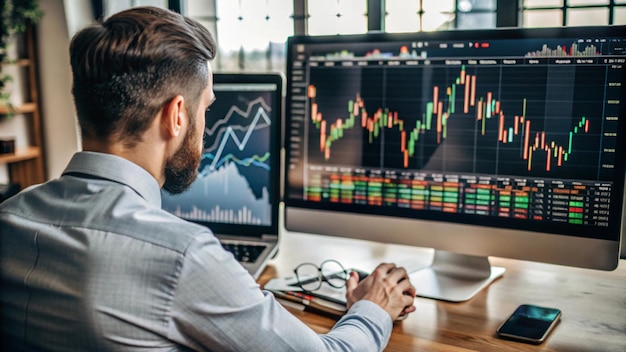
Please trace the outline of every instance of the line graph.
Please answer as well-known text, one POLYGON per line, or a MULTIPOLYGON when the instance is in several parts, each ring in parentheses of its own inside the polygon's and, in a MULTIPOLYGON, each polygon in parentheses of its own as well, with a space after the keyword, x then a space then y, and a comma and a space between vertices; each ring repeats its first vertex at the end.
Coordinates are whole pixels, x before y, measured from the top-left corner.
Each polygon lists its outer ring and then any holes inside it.
MULTIPOLYGON (((269 152, 262 155, 253 155, 246 158, 240 159, 231 154, 229 154, 219 159, 219 162, 216 162, 214 166, 213 161, 212 162, 211 167, 206 170, 213 170, 218 169, 225 164, 231 162, 247 167, 254 165, 264 169, 269 170, 269 166, 267 162, 270 157, 270 153, 269 152)), ((206 158, 210 160, 218 160, 218 159, 211 154, 204 154, 202 158, 206 158)))
POLYGON ((205 128, 205 133, 209 136, 214 135, 218 129, 227 124, 229 124, 229 122, 234 115, 239 115, 244 117, 248 117, 252 115, 252 111, 258 103, 266 112, 271 112, 272 108, 268 105, 263 97, 257 97, 248 103, 247 107, 244 111, 237 106, 231 106, 226 113, 223 118, 219 119, 211 126, 205 128))
MULTIPOLYGON (((226 160, 230 159, 240 161, 229 154, 222 158, 226 144, 232 140, 240 152, 244 150, 252 134, 256 129, 265 127, 260 123, 263 122, 268 126, 272 123, 267 113, 272 110, 263 99, 264 98, 260 97, 251 101, 245 111, 235 106, 231 106, 224 118, 220 119, 210 127, 205 128, 205 135, 209 137, 215 136, 213 144, 205 148, 203 158, 207 158, 211 160, 210 171, 212 171, 226 160), (252 121, 248 126, 234 125, 227 125, 235 115, 246 119, 254 114, 252 121), (241 140, 236 133, 236 129, 245 133, 241 140), (216 148, 215 143, 219 143, 216 148)), ((256 164, 262 165, 262 160, 267 158, 255 156, 245 159, 244 164, 250 161, 256 161, 256 164)))
POLYGON ((272 101, 272 92, 262 91, 221 91, 216 91, 216 101, 206 115, 206 124, 204 136, 204 146, 197 177, 187 192, 173 197, 167 196, 163 198, 163 208, 178 216, 194 221, 214 222, 265 226, 271 224, 271 207, 269 189, 271 183, 270 176, 272 160, 277 156, 271 152, 272 122, 276 118, 274 109, 268 102, 272 101))

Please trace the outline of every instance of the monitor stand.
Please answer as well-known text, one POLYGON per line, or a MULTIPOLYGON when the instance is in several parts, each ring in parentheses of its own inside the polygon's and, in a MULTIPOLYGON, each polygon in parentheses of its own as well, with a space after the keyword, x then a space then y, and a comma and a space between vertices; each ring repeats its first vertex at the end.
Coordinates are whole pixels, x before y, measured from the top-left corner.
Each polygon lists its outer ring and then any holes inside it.
POLYGON ((435 250, 433 260, 430 266, 411 273, 409 275, 418 296, 454 302, 462 302, 468 300, 495 280, 503 275, 505 268, 491 266, 487 257, 474 256, 461 254, 438 250, 435 250))

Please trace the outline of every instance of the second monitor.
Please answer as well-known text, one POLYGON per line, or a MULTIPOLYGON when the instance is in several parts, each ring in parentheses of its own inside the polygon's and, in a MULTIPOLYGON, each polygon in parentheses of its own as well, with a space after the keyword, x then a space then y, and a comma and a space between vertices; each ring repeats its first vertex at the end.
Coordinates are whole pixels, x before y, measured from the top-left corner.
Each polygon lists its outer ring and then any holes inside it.
POLYGON ((503 268, 491 268, 487 256, 498 256, 612 271, 617 266, 624 213, 624 183, 626 151, 626 36, 625 26, 588 28, 506 29, 400 34, 376 33, 350 36, 294 37, 288 41, 285 190, 284 195, 286 229, 435 248, 433 266, 419 273, 419 295, 463 302, 503 273, 503 268))

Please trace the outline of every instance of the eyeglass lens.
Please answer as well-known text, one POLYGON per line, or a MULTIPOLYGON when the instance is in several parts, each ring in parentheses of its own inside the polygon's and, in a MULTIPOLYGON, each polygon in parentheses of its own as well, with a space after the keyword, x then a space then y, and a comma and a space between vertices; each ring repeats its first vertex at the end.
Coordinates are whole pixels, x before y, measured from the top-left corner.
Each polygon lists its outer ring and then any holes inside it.
POLYGON ((322 281, 326 281, 331 286, 337 288, 343 287, 348 277, 346 271, 340 263, 334 260, 326 260, 319 267, 310 263, 303 263, 296 268, 296 275, 300 285, 304 290, 311 291, 317 290, 321 287, 322 281))
POLYGON ((309 291, 313 291, 318 289, 321 285, 320 274, 319 269, 316 265, 312 264, 305 263, 300 265, 296 268, 296 272, 297 278, 302 289, 309 291))
POLYGON ((336 288, 339 288, 344 286, 347 279, 347 274, 345 270, 342 265, 338 262, 333 260, 329 260, 322 263, 321 268, 321 272, 324 279, 332 286, 336 288))

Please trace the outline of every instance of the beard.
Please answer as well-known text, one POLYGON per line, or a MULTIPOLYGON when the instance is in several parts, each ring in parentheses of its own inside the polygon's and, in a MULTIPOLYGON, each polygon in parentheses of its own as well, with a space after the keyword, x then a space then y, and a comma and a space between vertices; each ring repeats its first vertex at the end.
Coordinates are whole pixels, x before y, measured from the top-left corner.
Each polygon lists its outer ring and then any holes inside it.
POLYGON ((188 189, 196 178, 201 158, 201 150, 198 149, 198 142, 196 137, 196 127, 194 123, 189 129, 186 135, 182 145, 176 153, 171 158, 167 160, 165 168, 165 181, 163 186, 163 190, 173 195, 182 193, 188 189))

